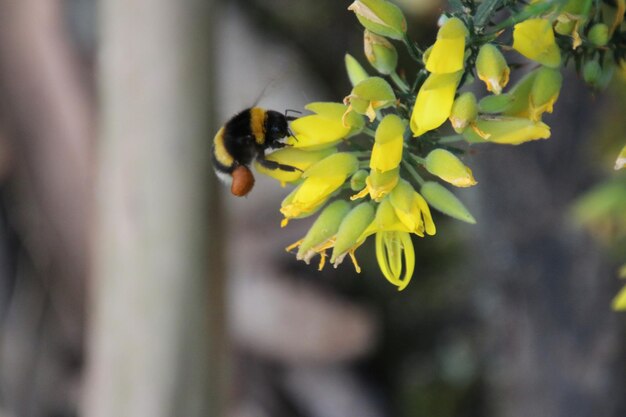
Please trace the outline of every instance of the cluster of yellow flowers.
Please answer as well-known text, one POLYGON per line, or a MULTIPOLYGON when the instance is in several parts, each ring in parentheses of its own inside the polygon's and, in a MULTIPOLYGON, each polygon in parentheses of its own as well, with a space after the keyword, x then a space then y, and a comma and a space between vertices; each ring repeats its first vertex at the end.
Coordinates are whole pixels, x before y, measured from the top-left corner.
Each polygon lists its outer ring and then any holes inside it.
MULTIPOLYGON (((443 15, 435 43, 423 52, 408 38, 406 21, 400 9, 386 0, 357 0, 349 6, 364 28, 364 55, 379 75, 370 76, 354 57, 346 55, 346 67, 353 89, 342 103, 316 102, 305 107, 312 113, 293 121, 291 127, 295 137, 287 139, 291 146, 268 155, 267 159, 299 168, 302 172, 271 171, 257 165, 258 170, 284 183, 294 183, 297 187, 282 201, 283 227, 291 220, 306 217, 321 212, 305 237, 286 249, 297 250, 297 258, 308 263, 314 256, 320 255, 319 269, 323 267, 330 250, 330 263, 338 266, 348 254, 359 272, 355 252, 371 235, 375 235, 377 261, 384 276, 401 290, 407 286, 414 272, 415 258, 411 236, 435 235, 436 228, 431 215, 431 208, 465 222, 474 223, 474 218, 452 192, 437 180, 459 187, 471 187, 477 183, 470 169, 460 159, 464 149, 453 146, 455 142, 508 144, 513 145, 550 137, 550 129, 542 120, 542 114, 551 112, 561 89, 562 50, 555 36, 555 27, 564 26, 558 36, 570 36, 574 45, 582 41, 581 31, 587 21, 564 6, 573 3, 592 3, 588 0, 563 2, 537 1, 515 13, 498 28, 489 22, 502 0, 484 0, 478 8, 459 5, 453 13, 443 15), (535 62, 534 68, 508 89, 510 70, 502 51, 511 49, 535 62), (405 79, 397 74, 398 53, 392 42, 402 42, 417 64, 414 73, 405 79), (472 91, 459 92, 472 84, 475 77, 484 83, 487 92, 479 101, 472 91)), ((608 29, 594 29, 596 38, 609 37, 608 29)), ((596 39, 598 47, 606 45, 607 39, 596 39)))

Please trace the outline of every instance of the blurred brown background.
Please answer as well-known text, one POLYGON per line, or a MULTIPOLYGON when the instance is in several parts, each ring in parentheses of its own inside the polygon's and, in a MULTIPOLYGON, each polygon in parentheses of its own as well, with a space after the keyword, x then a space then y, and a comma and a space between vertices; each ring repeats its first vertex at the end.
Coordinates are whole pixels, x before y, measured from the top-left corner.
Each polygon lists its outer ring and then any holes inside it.
MULTIPOLYGON (((369 244, 357 253, 365 273, 357 276, 348 264, 318 272, 282 250, 305 233, 311 220, 297 221, 280 230, 279 202, 288 190, 263 177, 247 199, 236 199, 215 179, 207 160, 212 133, 234 113, 256 103, 275 110, 300 109, 309 101, 341 100, 351 89, 342 64, 347 51, 364 63, 361 29, 343 1, 167 0, 0 1, 0 417, 143 416, 462 417, 625 417, 626 357, 623 315, 610 311, 610 302, 619 287, 615 272, 625 255, 600 244, 567 217, 572 203, 592 185, 610 175, 611 164, 602 158, 599 133, 624 137, 624 101, 618 88, 593 96, 574 74, 568 73, 555 113, 547 118, 553 133, 550 141, 514 147, 476 147, 466 159, 481 184, 459 193, 479 222, 473 227, 436 216, 437 236, 416 241, 417 265, 412 284, 400 294, 381 277, 369 244)), ((442 5, 430 0, 403 1, 411 36, 425 46, 433 40, 442 5)))

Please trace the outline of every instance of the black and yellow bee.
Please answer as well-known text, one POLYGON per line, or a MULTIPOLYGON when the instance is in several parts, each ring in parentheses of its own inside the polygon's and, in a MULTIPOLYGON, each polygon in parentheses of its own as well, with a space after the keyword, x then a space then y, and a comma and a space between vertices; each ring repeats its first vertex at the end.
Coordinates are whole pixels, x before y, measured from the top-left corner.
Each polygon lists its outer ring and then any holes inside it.
POLYGON ((244 196, 248 194, 254 185, 254 177, 249 168, 250 164, 255 160, 264 167, 270 169, 279 169, 291 172, 300 170, 298 168, 265 159, 265 153, 266 149, 277 149, 286 146, 280 139, 292 135, 287 122, 297 119, 292 116, 271 110, 267 110, 257 107, 253 107, 242 111, 230 119, 215 135, 212 146, 212 156, 214 168, 218 175, 223 174, 229 175, 232 179, 231 192, 237 196, 244 196))

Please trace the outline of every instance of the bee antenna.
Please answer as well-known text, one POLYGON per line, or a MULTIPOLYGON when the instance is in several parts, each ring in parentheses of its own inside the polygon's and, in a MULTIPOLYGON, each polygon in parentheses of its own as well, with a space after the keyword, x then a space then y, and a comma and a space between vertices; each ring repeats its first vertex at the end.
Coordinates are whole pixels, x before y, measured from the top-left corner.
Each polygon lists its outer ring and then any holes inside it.
POLYGON ((293 137, 297 143, 299 141, 297 137, 291 130, 291 129, 288 128, 287 130, 289 135, 293 137))
POLYGON ((295 113, 301 116, 302 112, 292 109, 286 109, 284 115, 287 120, 290 121, 296 120, 299 117, 293 116, 289 116, 289 113, 295 113))

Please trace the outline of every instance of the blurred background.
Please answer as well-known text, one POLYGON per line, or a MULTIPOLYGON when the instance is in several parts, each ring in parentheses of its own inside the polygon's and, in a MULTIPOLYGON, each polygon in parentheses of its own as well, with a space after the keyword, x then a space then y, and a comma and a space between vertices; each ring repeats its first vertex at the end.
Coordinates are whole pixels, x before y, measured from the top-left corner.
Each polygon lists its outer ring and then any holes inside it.
MULTIPOLYGON (((281 230, 279 203, 289 190, 262 176, 248 198, 233 198, 211 171, 207 158, 213 133, 237 111, 255 104, 275 110, 300 109, 309 101, 339 101, 351 90, 342 62, 347 51, 364 63, 361 28, 344 1, 220 0, 168 2, 164 0, 23 0, 0 2, 0 417, 148 416, 323 417, 585 417, 626 417, 626 318, 609 307, 620 286, 616 270, 626 259, 626 225, 619 212, 581 217, 580 202, 587 192, 608 181, 626 188, 626 179, 611 172, 615 155, 626 139, 626 78, 619 76, 606 92, 593 94, 573 72, 568 72, 555 112, 546 118, 553 131, 551 140, 517 146, 476 146, 466 158, 480 184, 459 194, 479 223, 473 227, 436 215, 437 236, 415 240, 417 269, 410 286, 399 294, 379 273, 371 243, 358 250, 363 273, 357 275, 348 263, 318 272, 282 249, 303 236, 312 220, 294 221, 281 230)), ((435 0, 401 0, 412 38, 424 46, 433 42, 438 17, 445 5, 435 0)))

